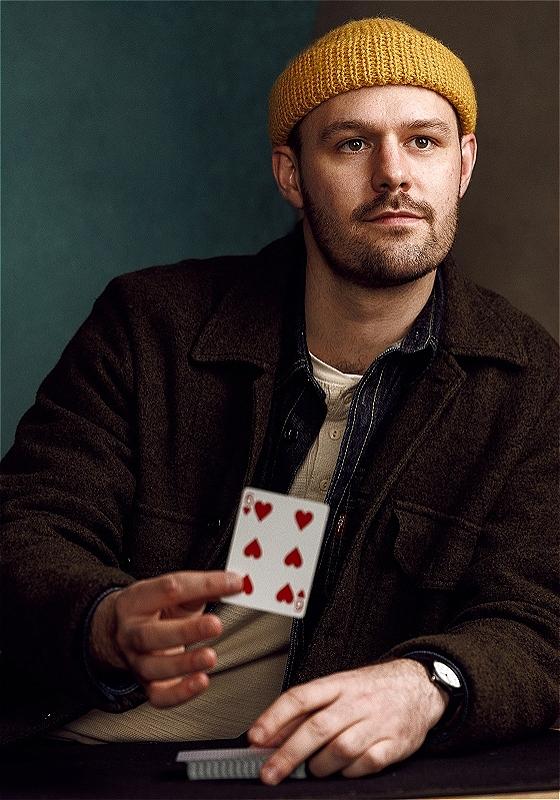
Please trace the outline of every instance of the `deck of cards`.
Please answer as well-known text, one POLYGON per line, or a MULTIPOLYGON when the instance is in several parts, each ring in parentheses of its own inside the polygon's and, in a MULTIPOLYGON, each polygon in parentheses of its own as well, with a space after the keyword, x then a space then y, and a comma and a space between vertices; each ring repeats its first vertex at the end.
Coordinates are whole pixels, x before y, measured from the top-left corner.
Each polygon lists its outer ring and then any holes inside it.
MULTIPOLYGON (((265 761, 274 753, 274 749, 258 748, 248 748, 202 750, 180 751, 176 757, 176 762, 185 764, 188 778, 194 780, 245 779, 255 779, 259 777, 260 770, 265 761)), ((302 779, 306 777, 305 764, 300 764, 289 777, 302 779)))
POLYGON ((223 602, 294 617, 302 618, 305 614, 320 549, 330 509, 326 504, 263 490, 247 487, 243 492, 237 516, 226 568, 243 576, 243 591, 238 594, 222 598, 223 602))

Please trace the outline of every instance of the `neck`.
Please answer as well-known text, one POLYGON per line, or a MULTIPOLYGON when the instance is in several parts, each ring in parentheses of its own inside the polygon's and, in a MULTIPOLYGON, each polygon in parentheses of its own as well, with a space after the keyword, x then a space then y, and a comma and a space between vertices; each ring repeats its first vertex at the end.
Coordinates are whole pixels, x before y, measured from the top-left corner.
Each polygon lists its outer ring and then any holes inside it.
POLYGON ((413 282, 400 286, 372 289, 355 285, 335 273, 319 258, 314 258, 308 249, 305 296, 306 332, 308 349, 321 360, 346 373, 363 374, 376 357, 392 344, 401 339, 409 332, 431 293, 436 275, 434 271, 413 282))

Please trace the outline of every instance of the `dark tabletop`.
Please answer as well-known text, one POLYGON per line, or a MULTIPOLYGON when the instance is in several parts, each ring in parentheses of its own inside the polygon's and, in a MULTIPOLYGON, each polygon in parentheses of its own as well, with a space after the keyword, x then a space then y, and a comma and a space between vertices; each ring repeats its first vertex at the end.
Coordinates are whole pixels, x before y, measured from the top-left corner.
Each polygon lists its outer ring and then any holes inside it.
POLYGON ((276 787, 266 787, 256 780, 214 781, 188 781, 184 767, 174 763, 178 750, 193 748, 228 746, 229 742, 197 743, 131 743, 90 746, 75 743, 40 740, 0 748, 0 797, 4 800, 47 798, 66 800, 77 798, 94 798, 98 800, 147 800, 153 798, 164 800, 203 798, 347 798, 421 798, 456 795, 555 789, 559 784, 558 764, 560 733, 548 731, 535 738, 482 751, 451 757, 416 756, 377 775, 362 779, 346 779, 339 777, 323 779, 289 780, 276 787))

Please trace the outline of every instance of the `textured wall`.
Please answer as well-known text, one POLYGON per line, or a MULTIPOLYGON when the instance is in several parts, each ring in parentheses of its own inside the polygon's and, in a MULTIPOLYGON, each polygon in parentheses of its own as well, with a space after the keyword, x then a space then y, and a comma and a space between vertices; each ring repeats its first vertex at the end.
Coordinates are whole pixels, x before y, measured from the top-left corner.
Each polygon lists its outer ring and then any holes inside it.
POLYGON ((454 251, 463 270, 479 283, 503 294, 515 305, 537 319, 554 337, 558 338, 558 26, 559 5, 554 2, 460 2, 389 1, 329 0, 319 4, 315 32, 319 35, 348 20, 371 16, 386 16, 398 18, 440 39, 458 53, 468 66, 476 86, 479 106, 477 133, 479 152, 473 179, 461 207, 460 226, 454 251))
POLYGON ((253 251, 286 231, 294 220, 290 210, 278 196, 271 173, 266 127, 266 102, 271 83, 290 57, 311 39, 316 2, 226 2, 2 2, 3 234, 3 451, 11 444, 17 420, 33 400, 36 389, 110 277, 147 265, 221 253, 253 251))

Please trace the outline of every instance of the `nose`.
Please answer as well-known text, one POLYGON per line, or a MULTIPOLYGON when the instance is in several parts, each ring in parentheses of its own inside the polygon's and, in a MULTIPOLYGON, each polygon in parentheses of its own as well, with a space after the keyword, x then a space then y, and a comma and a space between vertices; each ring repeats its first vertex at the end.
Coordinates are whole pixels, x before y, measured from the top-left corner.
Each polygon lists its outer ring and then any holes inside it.
POLYGON ((371 183, 374 190, 379 193, 400 190, 405 192, 409 191, 411 184, 411 178, 409 164, 405 154, 397 141, 384 140, 380 142, 373 155, 372 164, 371 183))

